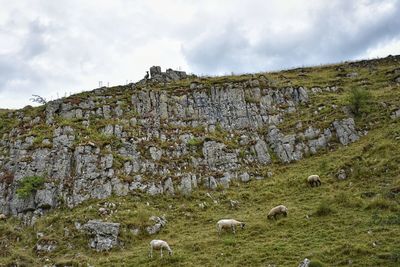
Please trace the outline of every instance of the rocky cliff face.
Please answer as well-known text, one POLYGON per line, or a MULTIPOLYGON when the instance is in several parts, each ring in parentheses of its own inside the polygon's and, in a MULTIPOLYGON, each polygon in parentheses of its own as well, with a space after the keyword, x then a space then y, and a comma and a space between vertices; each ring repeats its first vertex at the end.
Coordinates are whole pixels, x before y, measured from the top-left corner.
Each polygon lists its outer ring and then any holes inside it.
POLYGON ((283 131, 280 126, 289 114, 302 114, 304 109, 313 105, 310 95, 325 92, 331 89, 296 87, 272 88, 263 76, 255 76, 237 81, 214 82, 206 79, 191 79, 180 73, 174 82, 164 81, 160 77, 156 80, 143 80, 137 84, 112 88, 102 88, 89 92, 50 102, 39 108, 29 108, 9 113, 5 117, 14 126, 4 131, 0 144, 0 213, 34 219, 50 209, 62 205, 73 207, 89 199, 108 198, 111 194, 124 195, 139 191, 151 194, 188 194, 197 187, 215 188, 219 186, 228 187, 232 180, 248 181, 254 179, 262 179, 271 175, 268 171, 268 165, 274 162, 290 163, 327 148, 332 149, 339 144, 346 145, 360 138, 352 118, 333 120, 328 127, 319 129, 316 123, 299 121, 298 127, 283 131), (45 177, 45 182, 40 187, 31 189, 29 196, 23 198, 16 194, 22 180, 32 176, 45 177))

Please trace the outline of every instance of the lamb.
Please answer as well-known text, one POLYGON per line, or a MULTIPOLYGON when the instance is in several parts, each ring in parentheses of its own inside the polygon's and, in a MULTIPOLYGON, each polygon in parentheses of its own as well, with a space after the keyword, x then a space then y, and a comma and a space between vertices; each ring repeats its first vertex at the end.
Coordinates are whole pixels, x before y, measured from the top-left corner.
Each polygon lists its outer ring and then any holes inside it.
POLYGON ((283 205, 279 205, 271 209, 267 216, 268 219, 272 219, 272 216, 275 220, 277 215, 282 214, 286 217, 288 212, 288 208, 283 205))
POLYGON ((319 176, 317 175, 310 175, 307 179, 308 183, 312 186, 311 187, 317 186, 317 187, 321 185, 321 181, 319 176))
POLYGON ((236 227, 239 226, 240 226, 242 230, 245 226, 245 224, 246 223, 242 222, 232 219, 222 219, 217 222, 217 226, 218 234, 220 235, 223 228, 231 228, 233 233, 235 234, 236 232, 236 227))
POLYGON ((6 220, 7 218, 7 216, 6 215, 1 213, 0 216, 0 220, 6 220))
POLYGON ((161 257, 163 257, 163 249, 169 250, 168 251, 169 255, 171 256, 173 253, 170 247, 166 241, 160 240, 152 240, 150 243, 150 250, 149 255, 152 259, 153 255, 153 249, 160 250, 161 252, 161 257))

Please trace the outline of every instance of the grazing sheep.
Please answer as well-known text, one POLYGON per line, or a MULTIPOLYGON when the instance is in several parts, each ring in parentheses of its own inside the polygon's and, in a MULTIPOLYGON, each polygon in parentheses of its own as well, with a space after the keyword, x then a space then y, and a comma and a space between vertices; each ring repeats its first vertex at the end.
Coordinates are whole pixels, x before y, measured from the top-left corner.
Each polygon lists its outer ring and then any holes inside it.
POLYGON ((222 229, 225 228, 231 228, 233 233, 235 234, 236 232, 236 226, 238 226, 238 224, 241 228, 242 230, 245 226, 245 224, 246 223, 242 222, 232 219, 222 219, 217 222, 217 226, 218 234, 221 234, 222 229))
POLYGON ((277 215, 282 214, 286 217, 288 212, 288 210, 284 205, 281 205, 277 206, 271 209, 267 216, 268 219, 271 219, 273 217, 275 220, 277 215))
POLYGON ((311 187, 317 186, 317 187, 321 185, 321 181, 319 176, 317 175, 310 175, 307 179, 308 183, 312 186, 311 187))
POLYGON ((163 257, 163 249, 169 250, 168 251, 169 255, 171 256, 173 253, 170 247, 166 241, 160 240, 152 240, 150 243, 150 250, 149 255, 152 259, 153 255, 153 249, 160 250, 161 252, 161 257, 163 257))
POLYGON ((6 220, 7 218, 5 214, 0 214, 0 220, 6 220))

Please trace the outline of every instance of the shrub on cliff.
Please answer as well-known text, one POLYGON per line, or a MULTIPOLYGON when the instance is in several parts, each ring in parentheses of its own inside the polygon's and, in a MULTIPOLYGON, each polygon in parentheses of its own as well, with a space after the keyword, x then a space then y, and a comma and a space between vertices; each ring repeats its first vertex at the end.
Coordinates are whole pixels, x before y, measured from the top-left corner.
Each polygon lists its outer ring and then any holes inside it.
POLYGON ((44 178, 40 176, 29 176, 24 178, 18 182, 18 188, 16 191, 17 196, 20 198, 25 199, 38 190, 42 188, 45 182, 45 178, 44 178))

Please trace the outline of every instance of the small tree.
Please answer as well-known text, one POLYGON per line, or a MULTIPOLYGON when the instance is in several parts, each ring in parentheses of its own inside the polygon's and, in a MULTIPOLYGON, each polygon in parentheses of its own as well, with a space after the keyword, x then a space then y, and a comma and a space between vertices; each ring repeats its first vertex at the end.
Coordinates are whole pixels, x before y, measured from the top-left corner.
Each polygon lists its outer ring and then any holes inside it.
POLYGON ((353 88, 350 92, 348 99, 351 110, 355 116, 357 116, 361 115, 362 111, 367 105, 367 104, 371 97, 369 92, 363 89, 357 88, 353 88))
POLYGON ((33 102, 41 104, 45 104, 47 103, 46 99, 38 95, 32 95, 33 97, 29 99, 33 102))

